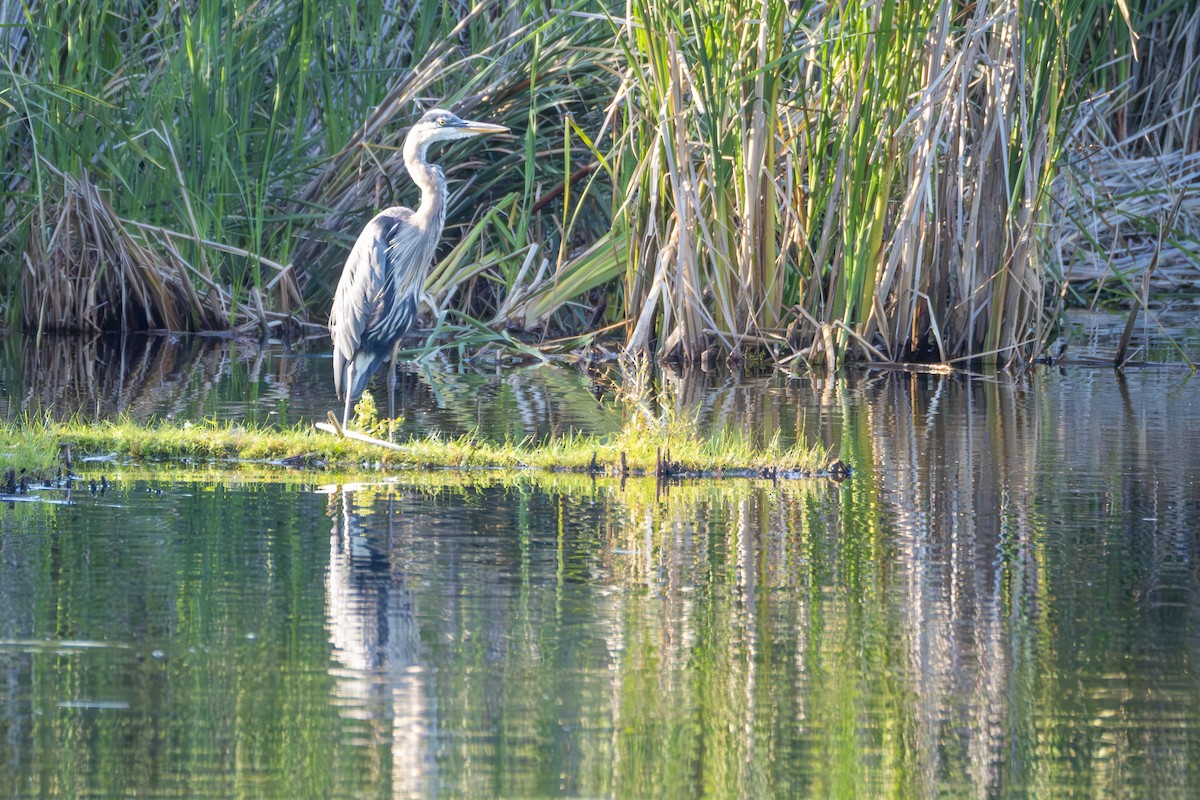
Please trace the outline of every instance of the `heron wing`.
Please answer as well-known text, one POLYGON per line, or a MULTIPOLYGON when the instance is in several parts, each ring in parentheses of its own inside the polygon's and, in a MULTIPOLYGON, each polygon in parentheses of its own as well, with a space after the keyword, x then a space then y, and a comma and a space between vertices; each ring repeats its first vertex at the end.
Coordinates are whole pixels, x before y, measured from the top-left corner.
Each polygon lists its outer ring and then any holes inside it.
POLYGON ((388 261, 387 250, 390 237, 395 227, 404 223, 404 215, 389 210, 374 217, 363 229, 350 252, 337 287, 330 315, 330 330, 333 343, 335 388, 340 396, 345 382, 347 369, 354 360, 370 328, 370 323, 387 301, 385 295, 390 287, 387 277, 388 261))
POLYGON ((345 263, 336 291, 330 317, 330 327, 335 349, 350 359, 360 345, 363 333, 386 284, 386 255, 388 224, 378 216, 370 221, 359 235, 345 263))
POLYGON ((353 363, 355 386, 363 385, 394 345, 411 327, 415 321, 420 292, 436 249, 438 232, 424 218, 406 208, 386 209, 371 220, 360 235, 347 259, 335 296, 330 318, 330 328, 334 346, 334 367, 335 387, 340 397, 353 363))
POLYGON ((415 322, 418 302, 436 245, 436 239, 431 239, 414 214, 405 214, 387 232, 387 241, 384 255, 387 265, 388 280, 380 299, 367 321, 366 335, 390 348, 393 343, 405 335, 415 322))

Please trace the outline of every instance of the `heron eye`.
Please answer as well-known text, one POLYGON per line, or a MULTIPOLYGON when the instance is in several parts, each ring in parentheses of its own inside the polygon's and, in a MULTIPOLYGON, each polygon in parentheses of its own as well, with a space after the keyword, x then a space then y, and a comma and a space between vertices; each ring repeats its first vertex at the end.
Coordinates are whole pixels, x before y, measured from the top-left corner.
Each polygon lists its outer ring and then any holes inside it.
POLYGON ((438 118, 437 123, 441 126, 445 126, 446 122, 445 118, 438 118))

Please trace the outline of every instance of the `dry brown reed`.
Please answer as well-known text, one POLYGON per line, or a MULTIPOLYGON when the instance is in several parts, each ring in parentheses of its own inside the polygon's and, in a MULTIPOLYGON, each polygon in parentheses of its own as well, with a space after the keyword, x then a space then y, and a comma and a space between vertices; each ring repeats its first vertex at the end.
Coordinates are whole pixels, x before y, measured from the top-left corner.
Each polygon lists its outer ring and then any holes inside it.
POLYGON ((1133 156, 1119 148, 1095 145, 1082 152, 1055 187, 1058 193, 1057 236, 1050 237, 1052 256, 1062 275, 1094 305, 1108 288, 1124 295, 1133 286, 1140 287, 1144 272, 1160 252, 1150 282, 1150 293, 1193 291, 1200 286, 1200 190, 1200 152, 1178 152, 1161 156, 1133 156), (1170 211, 1178 202, 1178 214, 1172 218, 1170 211), (1163 226, 1168 221, 1174 221, 1168 229, 1163 226))
POLYGON ((1129 306, 1129 318, 1116 361, 1122 361, 1138 314, 1143 310, 1150 324, 1158 324, 1154 298, 1174 294, 1190 295, 1200 289, 1200 124, 1200 7, 1176 14, 1157 13, 1170 4, 1163 1, 1146 8, 1148 23, 1131 54, 1113 63, 1111 88, 1081 105, 1069 136, 1070 148, 1053 187, 1054 200, 1046 240, 1049 261, 1063 282, 1062 304, 1081 300, 1093 308, 1101 304, 1129 306))
POLYGON ((26 254, 22 304, 25 328, 36 332, 63 330, 83 331, 164 329, 181 330, 192 313, 207 324, 219 323, 223 316, 212 295, 202 299, 194 289, 183 262, 164 263, 117 216, 99 190, 86 177, 62 176, 63 192, 61 200, 47 208, 46 217, 36 229, 50 231, 46 237, 30 235, 26 254))
MULTIPOLYGON (((208 250, 253 257, 241 249, 120 217, 86 174, 80 177, 57 172, 62 188, 61 200, 36 210, 35 230, 46 231, 46 236, 28 236, 21 285, 24 328, 33 332, 68 331, 215 330, 243 326, 267 329, 282 327, 291 319, 287 314, 268 311, 257 288, 240 303, 213 276, 205 260, 188 261, 177 244, 182 240, 208 250)), ((298 300, 299 292, 286 267, 263 260, 277 269, 277 275, 266 288, 280 286, 298 300)))
MULTIPOLYGON (((1200 286, 1200 157, 1200 94, 1194 95, 1190 106, 1177 106, 1164 120, 1132 133, 1125 129, 1129 106, 1114 92, 1085 105, 1071 137, 1075 145, 1055 185, 1055 210, 1049 237, 1051 258, 1063 279, 1091 305, 1110 299, 1131 300, 1147 277, 1149 294, 1191 292, 1200 286), (1153 273, 1145 275, 1152 263, 1153 273)), ((1200 81, 1200 53, 1191 60, 1190 70, 1200 81)), ((1179 98, 1172 92, 1172 104, 1179 98)))

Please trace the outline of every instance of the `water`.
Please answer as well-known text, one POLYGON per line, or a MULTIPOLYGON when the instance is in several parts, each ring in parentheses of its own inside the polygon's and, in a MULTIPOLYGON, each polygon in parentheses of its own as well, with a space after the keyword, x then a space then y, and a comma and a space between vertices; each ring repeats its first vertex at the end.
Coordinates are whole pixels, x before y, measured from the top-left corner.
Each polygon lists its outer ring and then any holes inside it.
MULTIPOLYGON (((137 420, 217 418, 285 426, 324 418, 328 410, 343 410, 332 386, 332 360, 326 336, 292 347, 216 339, 132 335, 124 338, 104 336, 87 339, 47 336, 39 346, 31 337, 0 338, 0 419, 11 419, 26 413, 48 413, 59 418, 79 415, 89 419, 104 419, 123 414, 137 420)), ((399 433, 423 435, 433 428, 454 436, 477 432, 496 438, 552 435, 574 431, 602 433, 620 428, 620 417, 598 399, 606 384, 596 382, 581 371, 532 365, 503 369, 490 362, 472 363, 439 357, 422 364, 403 364, 399 373, 396 414, 406 419, 399 433)), ((387 385, 377 382, 373 392, 383 413, 388 409, 387 385)))
MULTIPOLYGON (((706 426, 746 426, 755 435, 828 442, 857 468, 852 481, 656 486, 567 475, 408 473, 324 486, 323 474, 283 471, 249 479, 216 470, 156 472, 108 466, 109 490, 77 490, 68 506, 19 504, 0 510, 0 797, 1190 797, 1200 794, 1200 407, 1195 376, 1178 368, 1044 368, 1018 381, 870 372, 827 383, 806 377, 668 376, 669 398, 706 426)), ((513 436, 620 425, 605 378, 559 367, 510 371, 439 363, 406 374, 402 401, 419 424, 513 436)), ((53 396, 89 402, 103 416, 105 397, 147 397, 142 414, 245 414, 288 420, 331 407, 326 360, 309 353, 252 356, 221 350, 224 366, 175 369, 187 389, 152 402, 148 381, 142 396, 102 374, 91 388, 65 382, 53 396)), ((16 369, 1 374, 5 387, 22 384, 16 369)))

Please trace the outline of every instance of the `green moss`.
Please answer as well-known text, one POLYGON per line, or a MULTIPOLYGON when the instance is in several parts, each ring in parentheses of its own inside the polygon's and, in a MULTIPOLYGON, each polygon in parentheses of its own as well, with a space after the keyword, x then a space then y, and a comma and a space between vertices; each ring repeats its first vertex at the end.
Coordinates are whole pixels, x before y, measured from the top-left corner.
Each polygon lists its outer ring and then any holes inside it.
POLYGON ((774 442, 760 448, 743 437, 701 436, 694 425, 678 422, 632 425, 613 435, 569 435, 536 441, 528 439, 497 442, 470 435, 451 438, 436 434, 400 441, 401 450, 393 450, 328 434, 306 424, 284 430, 222 422, 157 422, 146 425, 127 419, 99 422, 9 423, 0 426, 0 462, 43 471, 57 464, 62 448, 69 448, 74 458, 109 454, 123 460, 143 461, 192 459, 243 462, 285 461, 293 465, 332 469, 357 468, 367 464, 385 467, 497 468, 587 471, 593 468, 611 474, 620 473, 623 458, 628 473, 654 472, 660 453, 678 470, 712 472, 752 469, 811 470, 826 466, 827 456, 823 449, 785 448, 774 442))

